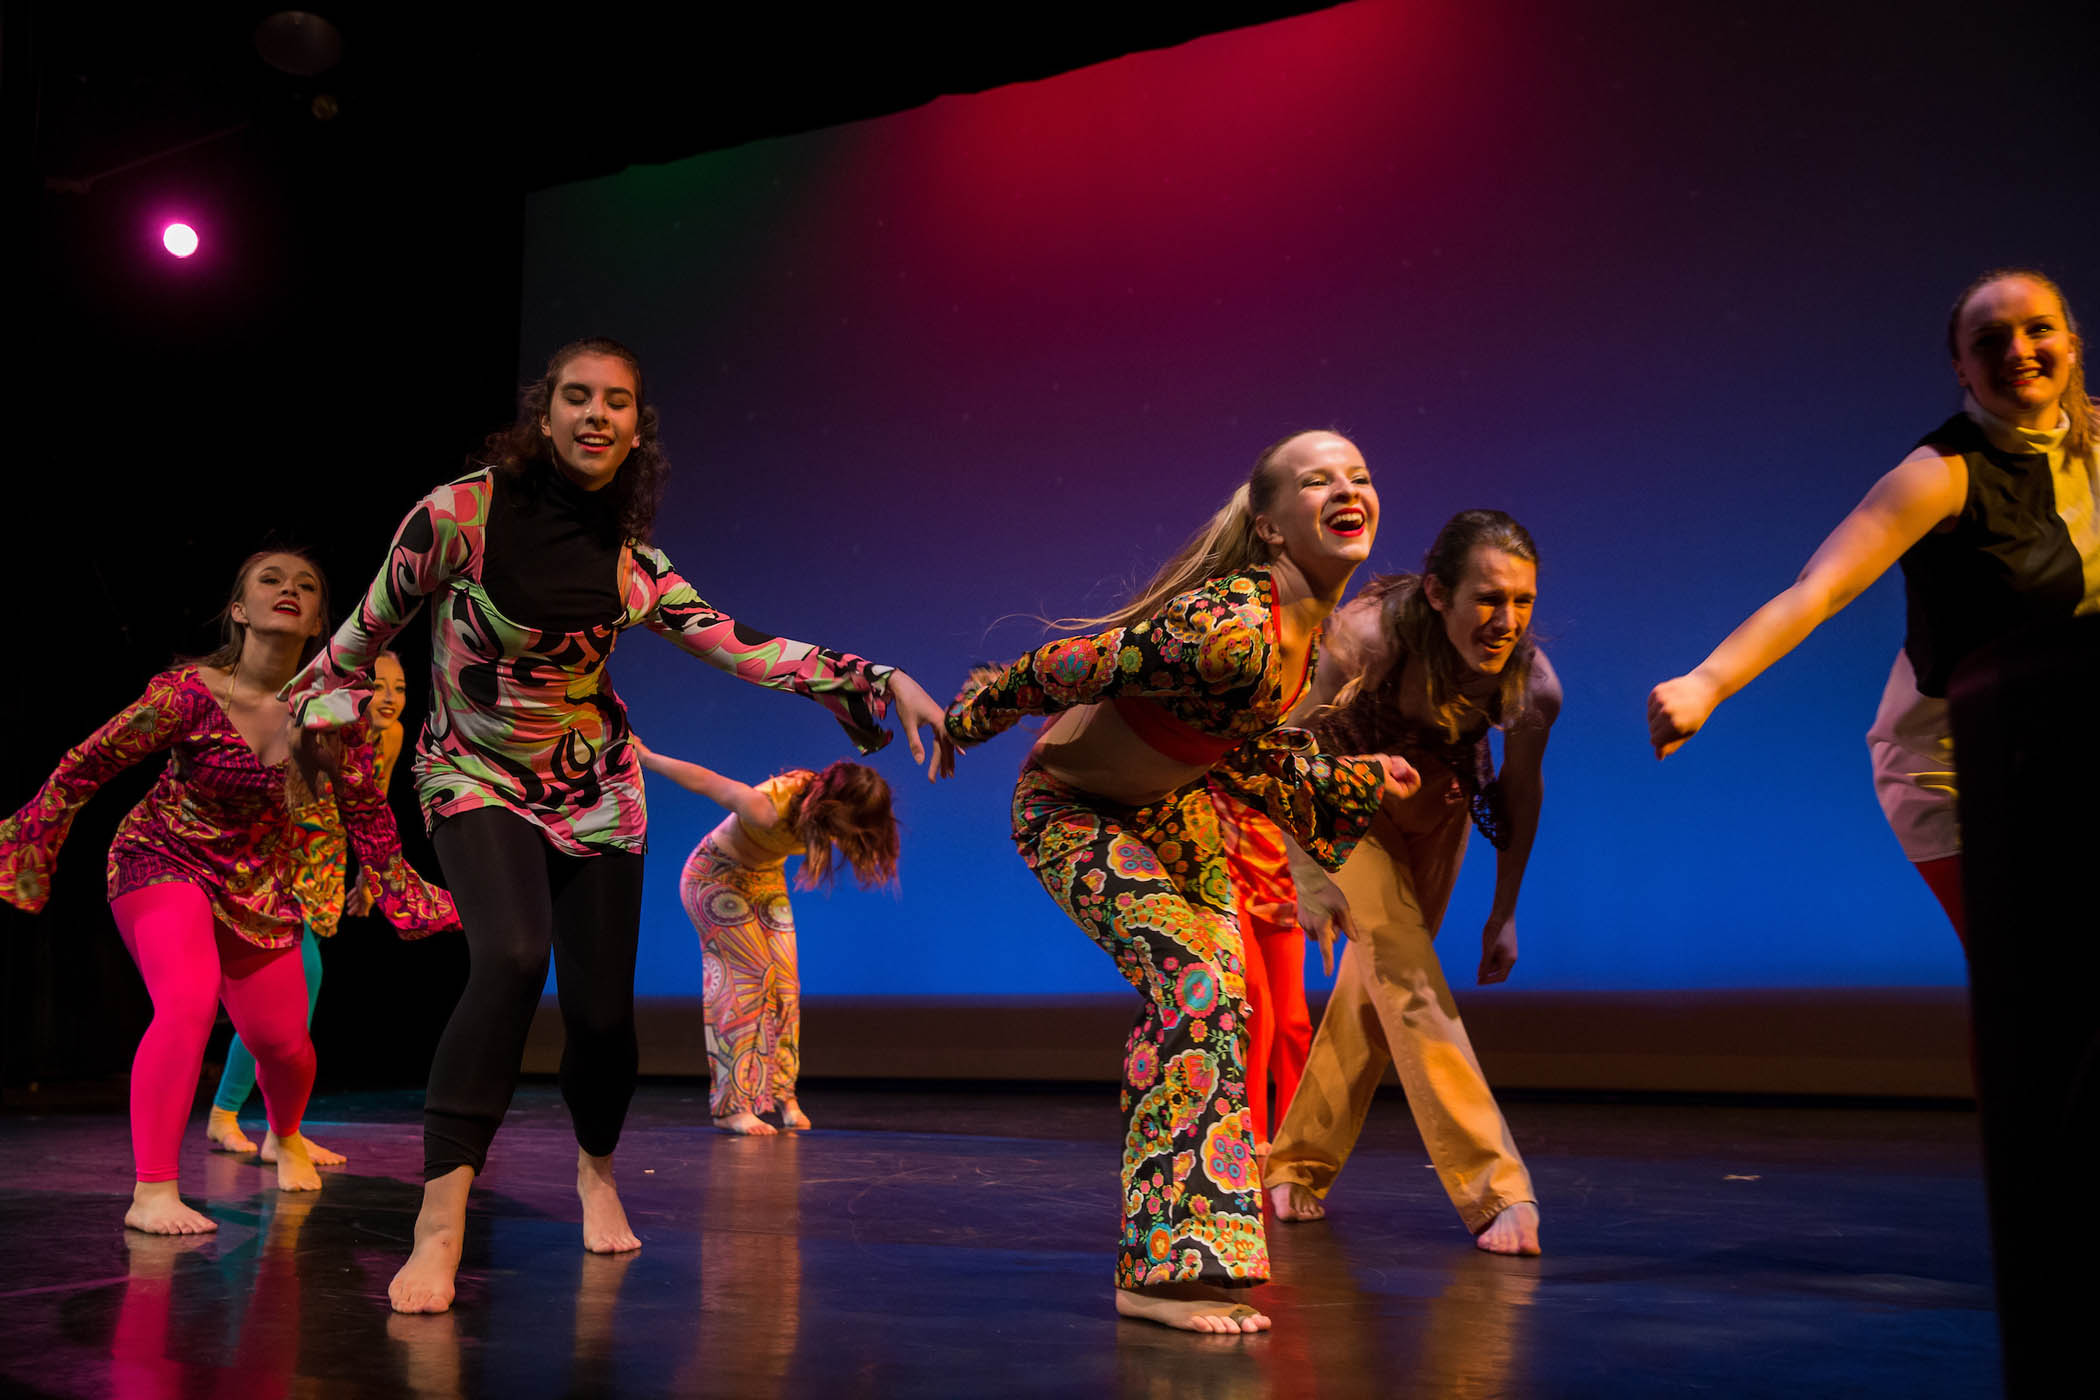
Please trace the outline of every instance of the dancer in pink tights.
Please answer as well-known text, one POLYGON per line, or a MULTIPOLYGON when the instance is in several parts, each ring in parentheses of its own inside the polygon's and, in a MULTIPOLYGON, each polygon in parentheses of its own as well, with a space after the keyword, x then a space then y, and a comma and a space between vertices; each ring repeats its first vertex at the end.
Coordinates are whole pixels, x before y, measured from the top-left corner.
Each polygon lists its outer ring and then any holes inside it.
POLYGON ((152 1234, 192 1234, 216 1230, 216 1221, 183 1203, 178 1193, 178 1152, 219 1001, 255 1057, 269 1125, 280 1143, 276 1167, 280 1190, 316 1190, 321 1182, 299 1128, 315 1072, 299 943, 305 921, 296 880, 318 812, 336 809, 386 918, 412 937, 457 925, 448 895, 425 884, 405 862, 361 724, 328 739, 302 739, 277 692, 320 645, 326 624, 326 587, 318 567, 298 552, 279 550, 254 554, 241 566, 225 615, 225 643, 211 655, 153 677, 142 696, 64 756, 34 800, 0 824, 0 898, 31 913, 45 905, 57 852, 80 806, 120 770, 164 749, 170 758, 158 781, 120 826, 110 848, 106 884, 117 927, 147 986, 155 1011, 132 1064, 131 1117, 137 1182, 125 1225, 152 1234))

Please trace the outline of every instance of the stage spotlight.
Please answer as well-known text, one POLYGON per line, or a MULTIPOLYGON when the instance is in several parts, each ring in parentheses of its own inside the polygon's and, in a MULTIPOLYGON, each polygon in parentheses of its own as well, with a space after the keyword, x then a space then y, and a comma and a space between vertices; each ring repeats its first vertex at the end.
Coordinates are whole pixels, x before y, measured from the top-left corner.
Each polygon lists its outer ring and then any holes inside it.
POLYGON ((178 258, 188 258, 196 252, 199 246, 199 238, 195 230, 185 223, 175 222, 166 226, 162 233, 162 243, 167 252, 178 258))

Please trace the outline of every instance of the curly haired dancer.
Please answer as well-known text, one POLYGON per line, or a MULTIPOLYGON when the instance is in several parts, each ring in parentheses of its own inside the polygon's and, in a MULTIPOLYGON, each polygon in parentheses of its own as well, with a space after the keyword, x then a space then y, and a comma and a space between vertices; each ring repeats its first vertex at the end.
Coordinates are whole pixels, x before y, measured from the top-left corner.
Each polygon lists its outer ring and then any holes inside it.
MULTIPOLYGON (((811 697, 831 710, 863 752, 888 742, 879 720, 894 702, 915 758, 925 757, 917 725, 939 723, 940 710, 906 674, 853 656, 757 632, 708 604, 647 541, 668 467, 635 355, 617 342, 596 338, 562 347, 523 395, 517 422, 488 440, 489 466, 432 492, 408 514, 360 607, 287 691, 308 728, 348 723, 361 709, 365 668, 428 597, 433 599, 432 698, 415 765, 419 799, 460 912, 471 954, 468 984, 443 1033, 432 1065, 425 1107, 425 1191, 411 1256, 389 1287, 399 1312, 441 1312, 451 1305, 470 1189, 510 1103, 530 1023, 553 956, 566 1035, 560 1082, 578 1139, 578 1185, 586 1250, 611 1253, 639 1248, 613 1183, 612 1158, 633 1092, 637 1062, 633 1002, 646 824, 638 756, 606 666, 622 631, 644 625, 707 663, 750 682, 811 697)), ((937 728, 936 767, 950 756, 937 728)))

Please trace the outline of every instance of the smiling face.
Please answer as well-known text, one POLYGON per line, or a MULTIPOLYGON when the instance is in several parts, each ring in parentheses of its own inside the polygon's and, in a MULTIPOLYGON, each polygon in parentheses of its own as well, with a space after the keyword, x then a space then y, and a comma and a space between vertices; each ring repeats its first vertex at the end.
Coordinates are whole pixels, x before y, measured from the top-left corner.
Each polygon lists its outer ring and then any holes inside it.
POLYGON ((549 441, 556 464, 568 479, 586 490, 595 491, 610 483, 634 445, 640 414, 637 375, 625 360, 610 355, 583 353, 570 358, 557 372, 548 410, 540 421, 540 431, 549 441))
POLYGON ((324 625, 321 578, 310 562, 297 554, 281 552, 263 555, 249 570, 229 613, 233 620, 259 636, 291 635, 303 638, 319 635, 324 625))
POLYGON ((1456 587, 1448 587, 1432 574, 1423 579, 1428 602, 1442 617, 1446 636, 1464 664, 1475 673, 1498 675, 1528 630, 1536 600, 1537 564, 1485 543, 1472 550, 1456 587))
POLYGON ((2013 275, 1988 282, 1971 294, 1956 317, 1954 335, 1957 378, 1985 410, 2004 420, 2029 428, 2055 428, 2078 349, 2061 301, 2050 288, 2026 276, 2013 275))
POLYGON ((371 712, 374 719, 384 726, 390 727, 397 723, 405 705, 406 695, 405 675, 399 660, 390 654, 383 654, 374 661, 371 712))
POLYGON ((1273 554, 1288 556, 1310 575, 1322 576, 1336 569, 1351 570, 1369 556, 1378 524, 1378 498, 1362 456, 1353 443, 1337 434, 1313 431, 1293 439, 1276 453, 1270 469, 1274 496, 1257 517, 1256 530, 1273 554))

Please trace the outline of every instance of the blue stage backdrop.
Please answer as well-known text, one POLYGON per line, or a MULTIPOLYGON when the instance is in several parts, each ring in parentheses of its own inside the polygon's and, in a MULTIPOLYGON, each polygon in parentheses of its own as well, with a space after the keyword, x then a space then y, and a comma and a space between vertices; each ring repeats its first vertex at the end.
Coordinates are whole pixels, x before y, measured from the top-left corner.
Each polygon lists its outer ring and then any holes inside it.
MULTIPOLYGON (((530 201, 523 326, 529 373, 563 339, 610 333, 641 351, 676 468, 657 539, 706 598, 755 626, 901 664, 944 699, 972 661, 1007 657, 1045 638, 1036 617, 1106 609, 1221 502, 1262 444, 1299 426, 1338 426, 1362 445, 1384 501, 1375 568, 1409 568, 1451 512, 1493 505, 1528 523, 1543 552, 1537 626, 1568 687, 1549 757, 1547 807, 1521 910, 1518 986, 1559 989, 1954 984, 1962 975, 1954 938, 1878 815, 1862 739, 1901 635, 1901 585, 1887 578, 1659 766, 1645 743, 1644 698, 1790 579, 1823 534, 1958 399, 1940 340, 1947 301, 1985 265, 2035 260, 2100 307, 2091 247, 2100 201, 2069 155, 2089 144, 2080 55, 1961 5, 1925 3, 1899 27, 1822 8, 1733 16, 1685 6, 1563 7, 1499 2, 1350 5, 890 116, 547 191, 530 201)), ((1040 996, 1116 990, 1116 973, 1037 888, 1007 840, 1009 790, 1028 740, 1018 731, 964 756, 957 780, 930 788, 899 743, 874 760, 896 786, 905 830, 901 891, 798 898, 806 994, 1040 996)), ((640 631, 621 643, 614 677, 648 741, 746 779, 848 755, 841 733, 816 705, 735 682, 640 631)), ((644 995, 698 995, 701 962, 676 892, 683 857, 721 812, 678 789, 652 782, 650 883, 638 981, 644 995)), ((1494 861, 1476 839, 1441 940, 1454 983, 1470 984, 1494 861)))

